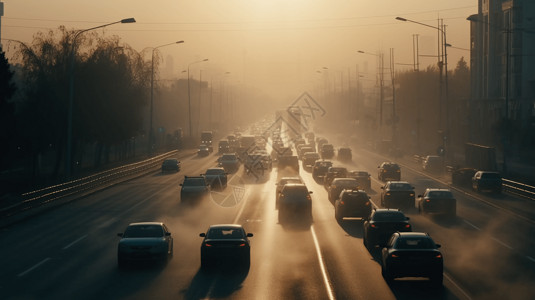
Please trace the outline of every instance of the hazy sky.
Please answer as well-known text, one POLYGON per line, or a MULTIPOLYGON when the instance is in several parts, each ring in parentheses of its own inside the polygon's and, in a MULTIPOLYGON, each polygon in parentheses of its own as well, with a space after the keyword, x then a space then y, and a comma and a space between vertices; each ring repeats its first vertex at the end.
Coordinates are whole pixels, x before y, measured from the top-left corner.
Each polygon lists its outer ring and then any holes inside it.
MULTIPOLYGON (((164 58, 172 57, 173 72, 177 77, 193 61, 208 58, 209 62, 192 65, 191 70, 203 69, 203 79, 219 80, 224 72, 231 72, 228 79, 237 84, 259 87, 275 96, 291 98, 322 83, 321 74, 315 72, 325 67, 329 68, 328 75, 334 77, 346 76, 350 69, 353 77, 357 63, 361 72, 367 71, 372 79, 375 72, 375 56, 358 54, 358 50, 376 53, 379 49, 388 54, 390 48, 395 48, 395 62, 400 63, 413 63, 412 34, 420 34, 420 54, 436 54, 436 30, 424 26, 395 20, 399 16, 437 27, 437 18, 443 18, 447 28, 448 43, 460 48, 469 48, 469 23, 465 18, 477 12, 477 0, 249 0, 151 0, 4 0, 4 15, 1 21, 1 37, 29 42, 35 33, 64 25, 69 29, 84 29, 131 17, 136 19, 136 24, 115 24, 99 31, 107 36, 115 35, 138 51, 184 39, 184 44, 163 47, 159 49, 164 58)), ((448 48, 449 69, 453 69, 461 56, 469 60, 469 52, 465 50, 448 48)), ((420 63, 424 66, 436 63, 436 58, 422 58, 420 63)), ((398 69, 408 68, 403 65, 396 65, 398 69)))

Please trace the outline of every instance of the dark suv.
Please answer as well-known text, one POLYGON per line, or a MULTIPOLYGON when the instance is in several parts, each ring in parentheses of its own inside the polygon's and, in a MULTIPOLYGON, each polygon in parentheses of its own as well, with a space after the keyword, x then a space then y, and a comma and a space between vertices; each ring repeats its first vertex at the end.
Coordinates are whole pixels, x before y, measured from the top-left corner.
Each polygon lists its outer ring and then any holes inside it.
POLYGON ((334 157, 334 148, 332 144, 325 144, 321 147, 320 151, 321 157, 324 159, 330 159, 334 157))
POLYGON ((401 171, 399 165, 395 163, 391 162, 384 162, 379 166, 378 167, 378 179, 382 181, 387 181, 391 180, 396 181, 400 181, 401 179, 401 171))
POLYGON ((360 218, 366 221, 370 216, 372 208, 370 198, 365 191, 359 190, 354 190, 344 189, 340 194, 339 198, 335 201, 334 205, 335 209, 335 217, 338 222, 342 222, 344 218, 360 218))
POLYGON ((479 171, 475 173, 472 179, 472 184, 473 190, 480 192, 483 191, 491 191, 497 193, 502 193, 502 180, 501 176, 498 172, 488 171, 479 171))
POLYGON ((316 161, 313 168, 312 175, 315 180, 323 179, 329 168, 334 164, 330 161, 326 160, 321 160, 323 161, 316 161))
POLYGON ((199 200, 210 192, 210 187, 207 183, 204 177, 200 176, 185 176, 183 183, 180 184, 181 188, 180 196, 182 202, 185 202, 199 200))
POLYGON ((409 232, 413 230, 409 222, 409 217, 406 217, 402 211, 395 209, 376 209, 372 211, 369 220, 365 221, 363 225, 364 232, 363 241, 365 246, 369 248, 379 245, 382 246, 386 244, 393 233, 398 232, 409 232))
POLYGON ((283 223, 291 221, 303 221, 308 223, 312 221, 312 203, 310 195, 311 193, 304 184, 292 183, 284 185, 279 195, 278 208, 278 215, 279 223, 283 223))
POLYGON ((428 188, 423 195, 418 195, 418 199, 416 201, 416 205, 419 212, 423 214, 428 213, 448 215, 452 217, 456 216, 456 200, 452 192, 448 189, 428 188))
POLYGON ((415 203, 415 194, 413 186, 407 182, 403 181, 388 181, 385 185, 381 187, 381 206, 387 208, 410 208, 414 207, 415 203))
POLYGON ((347 176, 347 169, 344 167, 330 167, 325 175, 324 180, 324 186, 327 188, 331 185, 332 181, 336 178, 346 178, 347 176))

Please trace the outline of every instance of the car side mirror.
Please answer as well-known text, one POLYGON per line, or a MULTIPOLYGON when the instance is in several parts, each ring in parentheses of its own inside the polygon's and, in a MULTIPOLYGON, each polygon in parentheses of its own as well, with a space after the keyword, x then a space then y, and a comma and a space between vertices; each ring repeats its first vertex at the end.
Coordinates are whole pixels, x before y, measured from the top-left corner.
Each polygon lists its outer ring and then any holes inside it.
POLYGON ((253 237, 253 233, 247 233, 247 237, 253 237))
POLYGON ((166 232, 165 235, 166 236, 171 236, 171 233, 170 232, 166 232))
POLYGON ((123 233, 117 233, 117 236, 122 237, 123 235, 123 233))
POLYGON ((410 220, 410 217, 406 217, 406 220, 410 220))
POLYGON ((182 182, 181 184, 180 182, 179 186, 183 186, 182 182))
POLYGON ((309 191, 309 194, 313 194, 313 191, 309 191))
POLYGON ((206 237, 206 234, 204 233, 200 233, 199 236, 202 237, 206 237))
POLYGON ((420 198, 423 196, 421 195, 416 196, 420 198))
POLYGON ((380 189, 384 189, 384 186, 381 186, 380 189))
POLYGON ((436 246, 436 248, 440 248, 441 246, 441 244, 435 244, 436 246))

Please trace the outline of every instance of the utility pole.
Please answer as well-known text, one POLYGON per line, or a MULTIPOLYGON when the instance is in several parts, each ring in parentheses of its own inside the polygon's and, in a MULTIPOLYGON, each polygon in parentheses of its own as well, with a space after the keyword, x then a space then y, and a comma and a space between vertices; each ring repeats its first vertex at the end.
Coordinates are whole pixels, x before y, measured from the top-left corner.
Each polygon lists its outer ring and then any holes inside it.
POLYGON ((390 69, 391 73, 392 91, 392 142, 394 146, 396 146, 395 137, 397 117, 396 114, 396 108, 395 87, 395 75, 394 54, 394 48, 390 48, 390 69))

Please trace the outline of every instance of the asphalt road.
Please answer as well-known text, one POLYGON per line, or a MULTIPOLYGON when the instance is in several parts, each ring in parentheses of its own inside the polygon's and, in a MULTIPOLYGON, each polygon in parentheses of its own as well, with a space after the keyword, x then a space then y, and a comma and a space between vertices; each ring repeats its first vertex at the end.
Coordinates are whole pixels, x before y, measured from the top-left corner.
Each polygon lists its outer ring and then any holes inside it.
MULTIPOLYGON (((415 231, 428 232, 441 245, 445 263, 444 287, 436 289, 423 279, 400 279, 389 285, 382 278, 376 251, 367 251, 362 242, 362 225, 360 221, 336 222, 332 205, 323 186, 315 182, 306 170, 301 169, 300 174, 313 194, 313 224, 301 226, 289 226, 278 223, 275 199, 276 168, 258 178, 245 175, 242 168, 231 178, 225 191, 215 192, 197 206, 182 205, 178 186, 184 175, 197 175, 215 165, 216 155, 203 158, 191 157, 182 160, 182 169, 179 173, 167 174, 156 173, 126 182, 47 212, 3 230, 0 234, 0 254, 2 258, 0 277, 0 299, 535 299, 535 252, 534 248, 535 222, 531 215, 535 208, 534 204, 506 194, 498 196, 475 194, 467 189, 452 189, 458 201, 457 218, 447 219, 418 215, 415 210, 407 212, 415 231), (118 238, 116 234, 123 231, 129 222, 161 221, 167 224, 174 238, 174 256, 166 265, 140 264, 124 270, 118 270, 116 258, 118 238), (226 269, 207 273, 200 270, 200 233, 205 231, 210 224, 239 223, 255 235, 251 239, 251 266, 248 272, 226 269)), ((380 182, 375 179, 378 163, 388 159, 365 150, 353 150, 353 162, 344 165, 351 169, 367 170, 373 175, 371 195, 373 203, 379 205, 380 182)), ((427 187, 448 187, 447 178, 423 173, 409 160, 402 160, 402 179, 412 183, 420 194, 427 187)))

